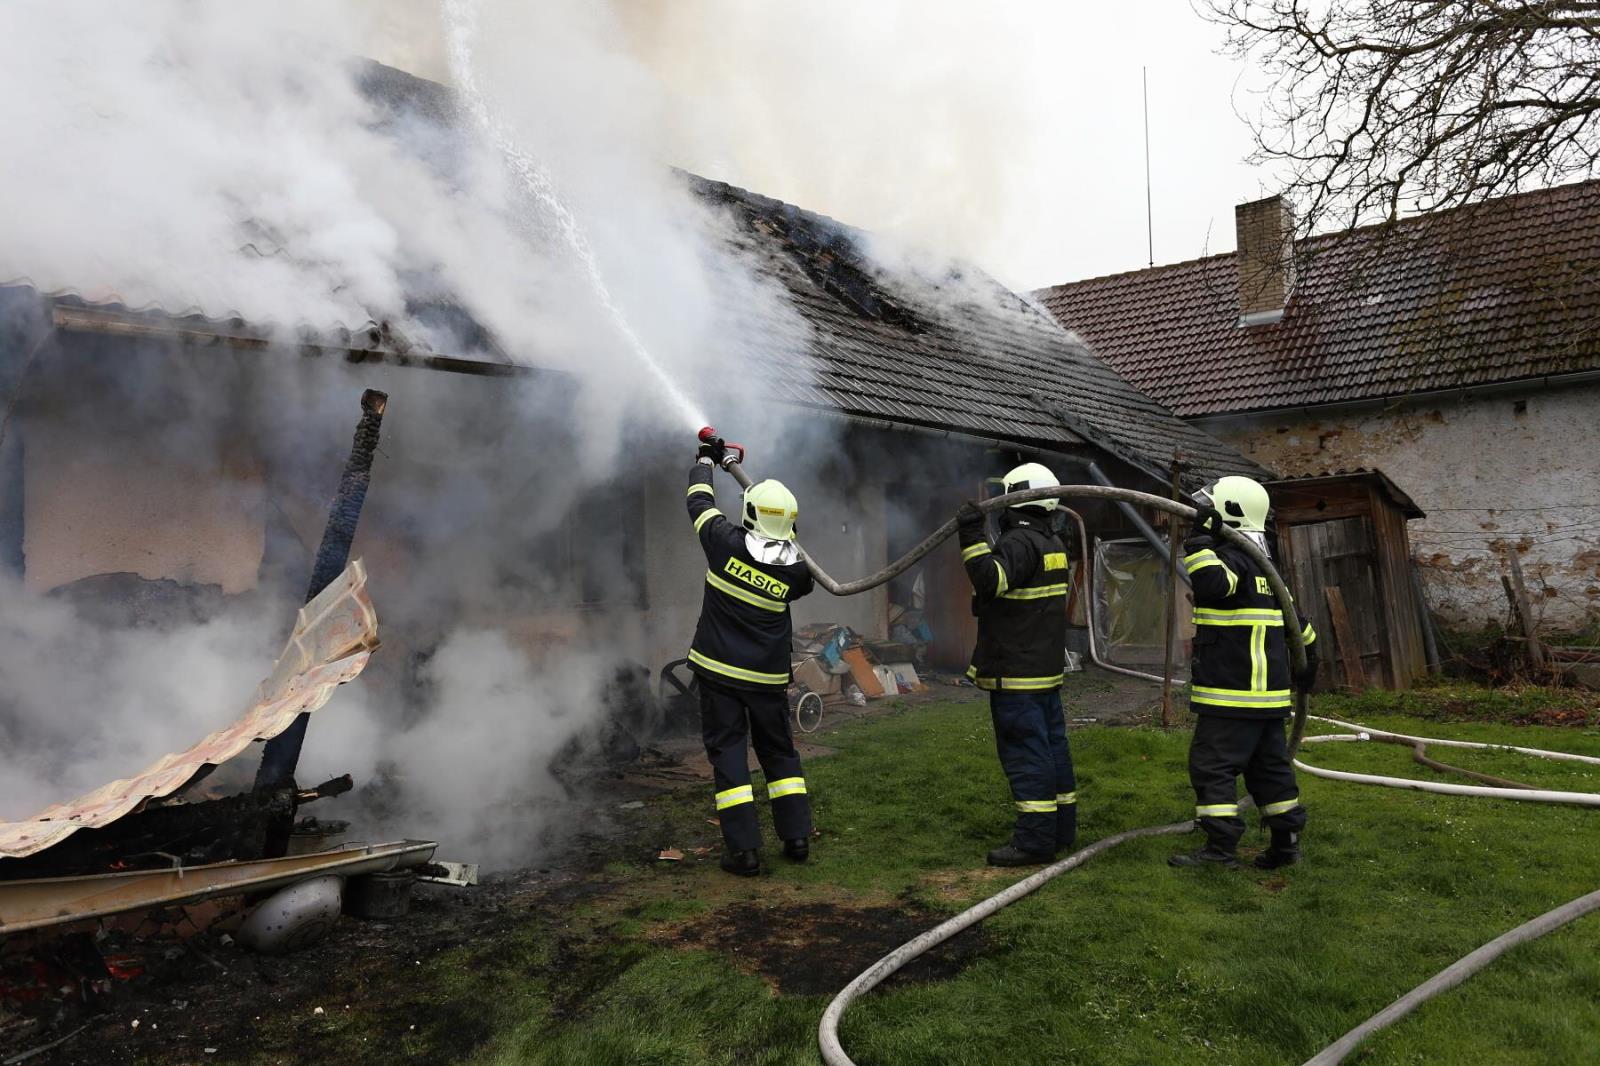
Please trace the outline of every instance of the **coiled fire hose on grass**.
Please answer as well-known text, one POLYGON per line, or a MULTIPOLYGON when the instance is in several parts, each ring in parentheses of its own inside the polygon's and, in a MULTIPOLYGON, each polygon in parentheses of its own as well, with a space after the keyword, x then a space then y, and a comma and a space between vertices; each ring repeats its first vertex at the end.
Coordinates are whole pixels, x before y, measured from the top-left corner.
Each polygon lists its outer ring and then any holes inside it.
MULTIPOLYGON (((895 949, 852 980, 828 1005, 819 1024, 819 1047, 826 1066, 856 1066, 841 1045, 837 1027, 850 1004, 919 956, 1071 870, 1129 840, 1191 832, 1196 824, 1191 820, 1124 831, 1102 839, 1016 883, 895 949)), ((1506 752, 1600 765, 1600 758, 1521 747, 1413 737, 1320 717, 1319 721, 1347 730, 1345 734, 1304 737, 1308 716, 1307 694, 1297 691, 1288 751, 1297 768, 1327 779, 1456 795, 1600 807, 1600 795, 1537 789, 1512 782, 1469 786, 1330 770, 1308 765, 1296 757, 1303 740, 1315 743, 1371 740, 1407 744, 1424 765, 1485 780, 1485 776, 1434 762, 1425 756, 1425 745, 1506 752)), ((1337 1066, 1369 1036, 1410 1013, 1423 1003, 1463 982, 1513 947, 1533 940, 1600 908, 1600 890, 1557 907, 1483 945, 1392 1003, 1307 1061, 1303 1066, 1337 1066)), ((1132 490, 1096 485, 1071 485, 1020 491, 977 502, 985 512, 1040 499, 1100 498, 1138 504, 1192 520, 1196 509, 1173 500, 1132 490)), ((952 517, 905 555, 874 573, 854 581, 838 582, 801 548, 815 582, 836 596, 854 595, 879 586, 915 565, 955 532, 957 523, 952 517)), ((1223 534, 1261 567, 1286 618, 1295 618, 1292 597, 1269 557, 1249 540, 1230 528, 1223 534)), ((1284 626, 1295 675, 1305 667, 1305 651, 1300 628, 1292 624, 1284 626)), ((729 462, 726 469, 743 488, 753 483, 739 462, 729 462)))

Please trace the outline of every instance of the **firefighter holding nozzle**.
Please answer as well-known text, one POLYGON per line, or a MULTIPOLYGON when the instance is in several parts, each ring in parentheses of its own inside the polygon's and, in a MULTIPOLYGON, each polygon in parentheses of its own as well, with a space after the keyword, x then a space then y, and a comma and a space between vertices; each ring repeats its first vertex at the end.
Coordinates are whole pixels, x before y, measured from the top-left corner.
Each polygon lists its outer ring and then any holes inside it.
POLYGON ((1314 682, 1317 666, 1316 631, 1293 611, 1286 618, 1260 566, 1224 536, 1222 526, 1232 527, 1267 552, 1265 532, 1270 503, 1266 489, 1250 478, 1223 476, 1203 496, 1208 503, 1197 516, 1197 532, 1186 541, 1184 565, 1192 581, 1195 628, 1191 673, 1191 708, 1197 717, 1189 755, 1189 775, 1197 798, 1196 817, 1207 838, 1204 848, 1168 859, 1173 867, 1238 866, 1236 847, 1245 829, 1238 800, 1237 779, 1241 776, 1270 833, 1270 847, 1254 859, 1254 866, 1268 870, 1297 863, 1306 816, 1285 742, 1285 722, 1292 708, 1291 679, 1303 692, 1314 682), (1284 625, 1299 625, 1307 656, 1306 670, 1292 678, 1284 625))
POLYGON ((812 824, 806 785, 790 726, 787 690, 791 680, 792 623, 788 605, 813 590, 813 579, 796 543, 797 503, 792 493, 776 479, 756 483, 743 493, 739 523, 730 522, 717 508, 712 479, 716 465, 727 469, 742 457, 706 430, 686 489, 688 514, 708 562, 701 614, 688 658, 699 686, 703 742, 714 772, 715 802, 725 845, 721 868, 736 875, 753 876, 760 873, 761 836, 748 760, 747 739, 753 746, 764 775, 774 823, 786 857, 798 862, 807 860, 812 824))

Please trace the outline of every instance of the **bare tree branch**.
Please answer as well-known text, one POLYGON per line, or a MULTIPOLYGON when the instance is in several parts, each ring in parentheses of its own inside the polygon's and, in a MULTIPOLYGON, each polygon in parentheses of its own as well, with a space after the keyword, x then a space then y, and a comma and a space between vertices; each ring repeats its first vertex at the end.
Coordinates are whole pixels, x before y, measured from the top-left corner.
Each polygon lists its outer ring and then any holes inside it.
POLYGON ((1197 0, 1206 15, 1227 28, 1230 53, 1261 68, 1268 82, 1257 112, 1249 116, 1256 142, 1255 161, 1279 168, 1307 233, 1392 220, 1411 212, 1441 210, 1519 191, 1596 176, 1600 151, 1600 0, 1197 0))

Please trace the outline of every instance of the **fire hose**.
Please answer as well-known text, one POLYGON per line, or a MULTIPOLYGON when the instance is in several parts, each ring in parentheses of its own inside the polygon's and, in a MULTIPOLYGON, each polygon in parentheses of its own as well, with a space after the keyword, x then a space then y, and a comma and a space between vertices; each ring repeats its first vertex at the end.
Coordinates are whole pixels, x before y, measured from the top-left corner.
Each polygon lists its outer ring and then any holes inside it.
MULTIPOLYGON (((914 959, 1067 872, 1129 840, 1186 833, 1195 828, 1193 819, 1179 822, 1128 830, 1102 839, 1016 883, 895 949, 856 977, 829 1003, 819 1024, 819 1048, 827 1066, 856 1066, 839 1041, 838 1026, 849 1005, 914 959)), ((1318 742, 1384 740, 1409 744, 1422 762, 1426 744, 1482 750, 1498 750, 1555 759, 1600 764, 1599 758, 1536 749, 1413 737, 1322 718, 1317 719, 1351 732, 1305 739, 1308 711, 1307 693, 1297 692, 1288 752, 1296 767, 1323 778, 1456 795, 1600 806, 1600 795, 1540 790, 1512 783, 1466 786, 1313 768, 1296 757, 1303 741, 1318 742)), ((1600 890, 1557 907, 1483 945, 1400 998, 1306 1062, 1303 1066, 1336 1066, 1373 1033, 1406 1015, 1424 1002, 1461 983, 1514 946, 1530 941, 1600 908, 1600 890)), ((1048 499, 1099 498, 1141 505, 1192 521, 1197 510, 1174 500, 1133 490, 1097 485, 1067 485, 1018 491, 976 502, 984 513, 1027 502, 1048 499)), ((854 595, 875 588, 910 569, 956 531, 957 521, 953 516, 900 558, 864 578, 842 583, 830 576, 802 546, 801 552, 817 584, 836 596, 854 595)), ((1295 618, 1292 596, 1267 554, 1239 532, 1224 526, 1223 535, 1259 565, 1286 617, 1295 618)), ((1299 626, 1284 626, 1295 675, 1305 668, 1305 647, 1299 626)), ((730 458, 723 466, 744 489, 753 483, 743 469, 743 448, 736 459, 730 458)))
MULTIPOLYGON (((1051 499, 1103 499, 1150 507, 1190 521, 1196 516, 1196 509, 1178 501, 1135 490, 1099 485, 1064 485, 1023 490, 976 501, 976 506, 986 513, 1028 502, 1051 499)), ((851 596, 876 588, 910 569, 956 532, 957 520, 953 516, 898 559, 862 578, 846 582, 837 581, 801 546, 801 553, 816 583, 834 596, 851 596)), ((1259 565, 1286 617, 1294 617, 1292 594, 1265 552, 1244 535, 1224 525, 1223 535, 1259 565)), ((1285 630, 1293 671, 1297 675, 1306 666, 1304 642, 1299 627, 1286 625, 1285 630)), ((1304 692, 1298 694, 1288 753, 1293 757, 1305 732, 1307 705, 1304 692)), ((754 482, 743 469, 741 448, 739 459, 728 459, 723 466, 741 487, 748 489, 754 482)), ((709 427, 701 432, 701 440, 713 439, 709 427)))

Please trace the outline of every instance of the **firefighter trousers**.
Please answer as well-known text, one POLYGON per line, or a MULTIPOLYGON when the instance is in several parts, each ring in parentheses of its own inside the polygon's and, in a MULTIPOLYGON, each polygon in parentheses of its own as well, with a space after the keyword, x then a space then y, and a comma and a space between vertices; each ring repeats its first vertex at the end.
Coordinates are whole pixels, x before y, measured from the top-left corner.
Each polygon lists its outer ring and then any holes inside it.
POLYGON ((786 690, 746 690, 721 687, 700 677, 698 683, 700 692, 702 737, 714 774, 717 813, 726 846, 734 850, 751 850, 762 844, 749 765, 748 740, 766 777, 766 789, 777 834, 781 840, 807 839, 812 831, 811 814, 800 761, 792 736, 786 690))
POLYGON ((1238 803, 1237 778, 1242 774, 1246 789, 1260 810, 1263 824, 1270 829, 1300 833, 1306 822, 1306 809, 1300 804, 1294 771, 1287 750, 1284 718, 1245 719, 1202 714, 1198 716, 1189 753, 1189 775, 1196 794, 1196 816, 1211 846, 1232 853, 1246 828, 1238 803))
POLYGON ((1077 820, 1076 785, 1060 692, 1059 688, 1043 691, 993 691, 989 695, 1000 763, 1008 779, 1017 813, 1012 839, 1013 846, 1025 852, 1049 856, 1075 842, 1077 820))

